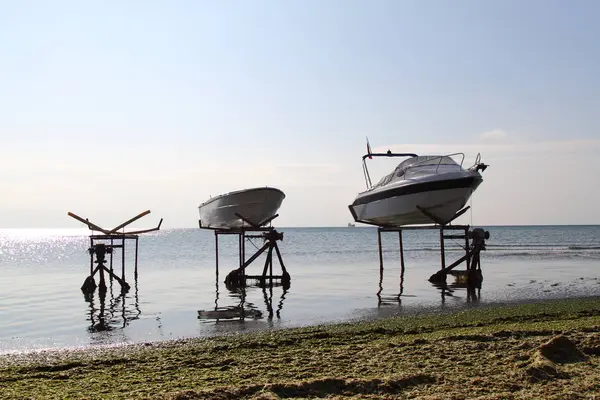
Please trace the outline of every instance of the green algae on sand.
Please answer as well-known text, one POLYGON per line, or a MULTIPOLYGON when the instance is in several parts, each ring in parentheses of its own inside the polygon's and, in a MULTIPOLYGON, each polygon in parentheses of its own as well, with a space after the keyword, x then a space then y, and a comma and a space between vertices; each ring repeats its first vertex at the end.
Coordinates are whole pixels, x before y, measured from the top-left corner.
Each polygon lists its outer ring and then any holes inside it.
POLYGON ((81 398, 256 399, 301 398, 415 398, 434 399, 457 398, 556 398, 589 399, 600 394, 600 299, 590 298, 504 306, 483 307, 457 312, 397 317, 380 320, 254 333, 207 339, 199 339, 70 352, 52 352, 0 359, 0 389, 3 398, 81 398))

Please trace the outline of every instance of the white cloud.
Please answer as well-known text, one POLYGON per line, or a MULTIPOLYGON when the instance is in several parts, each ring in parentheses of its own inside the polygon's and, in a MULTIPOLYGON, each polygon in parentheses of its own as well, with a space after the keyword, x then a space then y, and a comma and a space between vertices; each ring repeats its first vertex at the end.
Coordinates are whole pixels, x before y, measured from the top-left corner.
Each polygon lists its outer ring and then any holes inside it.
POLYGON ((313 169, 330 170, 338 170, 339 166, 335 164, 331 164, 307 163, 287 163, 283 164, 274 164, 274 167, 278 168, 301 169, 308 169, 315 170, 313 169))
POLYGON ((504 130, 499 129, 495 129, 493 130, 487 131, 480 134, 479 133, 479 138, 483 139, 484 140, 496 140, 504 138, 508 135, 507 134, 504 130))

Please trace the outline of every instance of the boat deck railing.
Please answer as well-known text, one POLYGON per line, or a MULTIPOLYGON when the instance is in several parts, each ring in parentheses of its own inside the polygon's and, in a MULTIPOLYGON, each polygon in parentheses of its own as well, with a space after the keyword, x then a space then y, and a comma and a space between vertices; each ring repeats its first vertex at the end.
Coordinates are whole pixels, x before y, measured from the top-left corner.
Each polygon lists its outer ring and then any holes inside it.
POLYGON ((373 187, 368 169, 366 163, 366 158, 372 159, 372 157, 418 157, 418 155, 413 153, 393 153, 389 150, 385 153, 372 153, 370 152, 362 156, 363 170, 367 190, 373 187))

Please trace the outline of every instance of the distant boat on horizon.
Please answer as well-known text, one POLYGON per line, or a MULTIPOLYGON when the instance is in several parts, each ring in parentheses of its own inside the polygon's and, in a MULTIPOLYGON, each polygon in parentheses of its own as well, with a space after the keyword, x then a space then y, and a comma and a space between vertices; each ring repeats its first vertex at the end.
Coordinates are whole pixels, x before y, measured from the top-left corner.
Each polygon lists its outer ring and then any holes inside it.
POLYGON ((348 227, 355 227, 355 224, 349 222, 348 225, 348 227))

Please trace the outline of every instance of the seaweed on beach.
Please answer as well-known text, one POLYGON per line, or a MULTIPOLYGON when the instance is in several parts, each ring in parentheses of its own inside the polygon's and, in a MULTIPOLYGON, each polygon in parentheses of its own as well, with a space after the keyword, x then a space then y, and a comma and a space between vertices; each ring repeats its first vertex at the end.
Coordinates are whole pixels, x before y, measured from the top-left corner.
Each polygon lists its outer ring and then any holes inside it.
POLYGON ((575 363, 580 362, 587 361, 588 357, 580 350, 574 342, 564 335, 557 335, 536 348, 531 358, 526 365, 524 369, 525 375, 533 382, 556 379, 565 379, 570 378, 568 374, 560 369, 559 364, 575 363))
POLYGON ((366 399, 425 398, 479 398, 492 399, 531 398, 582 399, 600 393, 600 375, 597 371, 600 328, 599 299, 578 299, 503 307, 490 307, 458 312, 398 317, 381 320, 280 330, 215 338, 184 340, 81 351, 49 352, 0 358, 0 388, 3 398, 50 398, 235 399, 324 398, 366 399))

